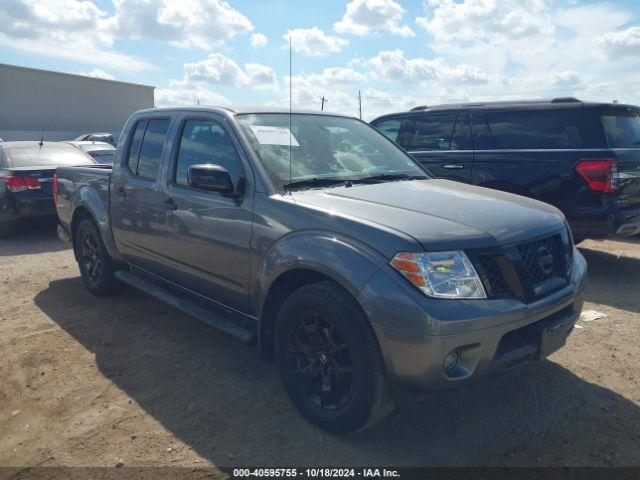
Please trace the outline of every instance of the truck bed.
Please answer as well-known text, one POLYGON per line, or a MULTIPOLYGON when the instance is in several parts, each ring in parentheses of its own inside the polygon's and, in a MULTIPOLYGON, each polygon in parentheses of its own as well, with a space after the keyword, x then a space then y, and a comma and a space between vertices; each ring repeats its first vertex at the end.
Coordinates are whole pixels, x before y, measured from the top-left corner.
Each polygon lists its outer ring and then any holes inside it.
POLYGON ((57 208, 59 220, 62 226, 69 232, 73 214, 76 208, 90 201, 94 212, 101 210, 107 214, 109 210, 109 200, 110 180, 112 169, 110 165, 92 165, 94 166, 79 167, 69 166, 57 168, 56 173, 58 181, 58 193, 57 208))

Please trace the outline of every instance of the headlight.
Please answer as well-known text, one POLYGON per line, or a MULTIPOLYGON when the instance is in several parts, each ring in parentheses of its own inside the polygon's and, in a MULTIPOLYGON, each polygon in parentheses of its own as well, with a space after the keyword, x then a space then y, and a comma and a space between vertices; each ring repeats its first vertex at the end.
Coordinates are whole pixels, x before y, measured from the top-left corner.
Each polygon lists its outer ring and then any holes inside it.
POLYGON ((391 260, 391 265, 424 293, 430 297, 456 299, 470 299, 487 298, 484 288, 473 266, 465 254, 459 250, 449 252, 415 253, 399 253, 391 260))

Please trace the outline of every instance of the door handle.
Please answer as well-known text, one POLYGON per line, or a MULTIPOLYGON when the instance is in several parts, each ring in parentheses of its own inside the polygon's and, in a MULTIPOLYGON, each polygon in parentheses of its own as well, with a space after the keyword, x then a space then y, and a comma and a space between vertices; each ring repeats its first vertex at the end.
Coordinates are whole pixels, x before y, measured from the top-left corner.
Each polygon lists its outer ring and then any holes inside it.
POLYGON ((165 208, 168 210, 176 210, 178 207, 174 200, 173 199, 169 197, 164 202, 165 208))
POLYGON ((456 164, 447 164, 443 166, 445 167, 443 168, 448 169, 463 169, 464 167, 464 165, 456 164))

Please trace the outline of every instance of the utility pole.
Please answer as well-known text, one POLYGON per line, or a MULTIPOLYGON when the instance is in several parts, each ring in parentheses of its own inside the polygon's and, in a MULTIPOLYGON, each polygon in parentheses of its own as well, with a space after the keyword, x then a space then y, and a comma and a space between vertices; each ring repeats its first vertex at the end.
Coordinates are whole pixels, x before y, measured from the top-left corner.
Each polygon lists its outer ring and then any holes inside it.
POLYGON ((362 120, 362 101, 361 92, 362 91, 358 90, 359 112, 359 119, 362 120))
POLYGON ((328 98, 327 100, 323 95, 321 98, 321 110, 322 112, 324 110, 324 106, 325 102, 328 102, 328 98))

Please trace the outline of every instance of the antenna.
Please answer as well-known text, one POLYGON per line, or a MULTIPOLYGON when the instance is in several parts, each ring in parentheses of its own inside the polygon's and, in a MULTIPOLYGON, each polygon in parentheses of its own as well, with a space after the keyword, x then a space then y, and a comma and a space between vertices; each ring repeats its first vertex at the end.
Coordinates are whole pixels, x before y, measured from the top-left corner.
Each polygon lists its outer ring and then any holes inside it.
POLYGON ((290 35, 289 39, 290 43, 289 56, 289 135, 289 183, 292 183, 292 38, 290 35))
POLYGON ((324 104, 329 101, 327 100, 329 99, 326 99, 323 95, 321 98, 321 111, 325 110, 324 109, 324 104))
POLYGON ((44 134, 44 130, 42 130, 41 137, 39 142, 39 146, 41 147, 43 146, 44 134))
POLYGON ((362 91, 358 90, 359 112, 359 119, 362 120, 362 101, 361 92, 362 91))

